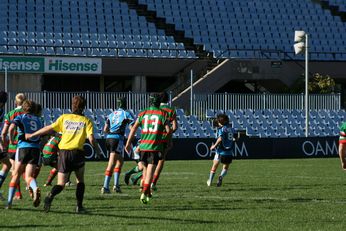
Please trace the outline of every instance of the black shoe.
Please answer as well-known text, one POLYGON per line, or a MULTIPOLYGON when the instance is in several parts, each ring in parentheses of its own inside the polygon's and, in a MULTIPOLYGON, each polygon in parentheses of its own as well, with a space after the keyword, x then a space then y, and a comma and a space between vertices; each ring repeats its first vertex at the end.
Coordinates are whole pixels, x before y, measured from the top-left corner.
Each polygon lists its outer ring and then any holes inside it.
POLYGON ((41 195, 40 188, 38 188, 34 191, 33 192, 33 197, 32 195, 33 201, 33 203, 34 207, 38 207, 40 203, 41 199, 41 195))
POLYGON ((87 213, 86 209, 82 206, 76 206, 76 213, 80 214, 84 214, 87 213))
POLYGON ((217 187, 220 187, 222 184, 222 178, 223 180, 222 176, 219 176, 218 179, 217 183, 217 187))
POLYGON ((129 181, 131 176, 130 174, 125 173, 124 177, 124 181, 126 185, 129 185, 129 181))
POLYGON ((49 195, 45 198, 44 203, 44 210, 47 214, 50 210, 51 204, 53 200, 53 198, 49 195))

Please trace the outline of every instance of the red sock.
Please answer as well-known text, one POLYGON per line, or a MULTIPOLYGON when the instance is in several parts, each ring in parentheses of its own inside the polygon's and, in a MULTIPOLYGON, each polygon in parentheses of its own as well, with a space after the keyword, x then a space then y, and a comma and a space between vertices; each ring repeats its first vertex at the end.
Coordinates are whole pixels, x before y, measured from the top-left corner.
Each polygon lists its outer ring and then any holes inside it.
POLYGON ((152 182, 155 186, 159 178, 159 175, 154 175, 153 178, 152 182))
POLYGON ((110 171, 106 170, 105 172, 105 176, 110 176, 111 178, 113 173, 110 171))

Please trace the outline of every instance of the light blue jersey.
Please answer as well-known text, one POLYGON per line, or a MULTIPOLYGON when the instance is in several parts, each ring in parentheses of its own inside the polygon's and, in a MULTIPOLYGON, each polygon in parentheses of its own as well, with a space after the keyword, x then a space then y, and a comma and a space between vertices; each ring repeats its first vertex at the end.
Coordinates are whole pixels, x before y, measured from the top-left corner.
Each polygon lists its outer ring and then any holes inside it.
POLYGON ((18 127, 19 136, 19 140, 17 148, 40 148, 40 138, 39 136, 32 138, 29 140, 25 140, 25 134, 31 134, 35 132, 43 127, 43 124, 40 118, 34 115, 28 114, 21 114, 16 117, 12 122, 13 123, 18 127))
POLYGON ((232 155, 234 145, 234 141, 233 139, 235 132, 235 130, 228 124, 217 129, 217 138, 221 137, 222 141, 219 145, 216 150, 216 153, 222 155, 232 155))
POLYGON ((106 137, 107 138, 122 139, 125 133, 125 131, 127 124, 131 125, 134 123, 134 119, 133 115, 129 112, 120 108, 109 114, 106 123, 108 124, 109 128, 109 132, 106 137))

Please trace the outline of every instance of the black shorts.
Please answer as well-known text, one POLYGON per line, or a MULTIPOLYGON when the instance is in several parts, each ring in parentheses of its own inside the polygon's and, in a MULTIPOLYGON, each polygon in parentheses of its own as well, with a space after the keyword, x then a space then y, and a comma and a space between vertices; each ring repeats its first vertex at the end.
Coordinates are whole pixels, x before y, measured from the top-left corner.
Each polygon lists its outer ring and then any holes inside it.
POLYGON ((39 163, 40 156, 40 152, 39 148, 17 148, 16 157, 16 161, 20 162, 23 164, 29 164, 38 165, 39 163))
POLYGON ((221 161, 221 163, 224 164, 228 164, 232 163, 233 157, 232 155, 221 155, 221 159, 220 157, 221 161))
POLYGON ((15 160, 16 153, 14 152, 8 152, 8 155, 9 159, 15 160))
POLYGON ((44 166, 50 166, 54 168, 57 168, 58 158, 58 156, 56 155, 52 155, 52 156, 48 158, 46 157, 42 157, 41 159, 44 166))
POLYGON ((59 151, 58 164, 58 172, 63 173, 68 173, 70 172, 75 171, 85 166, 85 152, 82 150, 61 150, 59 151))
POLYGON ((110 153, 114 152, 119 154, 120 153, 122 152, 123 141, 119 139, 111 138, 107 138, 106 141, 106 147, 109 152, 110 153))
POLYGON ((148 151, 150 152, 140 152, 140 161, 145 163, 145 165, 151 164, 156 165, 157 165, 159 160, 160 160, 161 156, 162 156, 160 152, 152 152, 148 151))

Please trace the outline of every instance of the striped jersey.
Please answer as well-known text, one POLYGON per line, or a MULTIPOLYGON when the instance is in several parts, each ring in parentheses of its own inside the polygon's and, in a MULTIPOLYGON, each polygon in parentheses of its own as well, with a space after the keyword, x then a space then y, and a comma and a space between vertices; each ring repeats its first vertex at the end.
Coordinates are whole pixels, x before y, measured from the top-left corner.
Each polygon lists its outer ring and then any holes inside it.
POLYGON ((58 149, 58 145, 61 139, 61 134, 59 134, 59 135, 51 137, 48 141, 44 146, 42 151, 44 159, 45 158, 49 158, 54 155, 57 155, 58 149))
MULTIPOLYGON (((13 110, 7 113, 4 118, 4 124, 8 125, 9 126, 14 119, 19 115, 23 114, 24 113, 21 107, 18 107, 13 110)), ((17 129, 14 133, 15 138, 13 143, 8 145, 8 152, 11 153, 15 153, 16 151, 18 140, 18 127, 17 129)))
POLYGON ((18 134, 18 143, 17 147, 20 148, 40 148, 40 138, 39 136, 28 139, 30 140, 25 139, 25 134, 31 134, 35 132, 43 127, 43 124, 40 118, 34 115, 30 114, 22 114, 18 116, 11 122, 13 123, 17 126, 18 134))
MULTIPOLYGON (((170 106, 167 104, 161 104, 159 108, 167 113, 167 120, 169 123, 170 125, 176 118, 176 112, 174 107, 170 106)), ((164 135, 163 138, 165 141, 166 142, 172 138, 172 134, 168 135, 167 135, 166 131, 164 131, 164 135)))
POLYGON ((134 119, 133 115, 129 112, 120 108, 108 115, 106 123, 108 124, 109 128, 109 132, 106 137, 107 138, 113 138, 118 139, 121 137, 119 136, 124 136, 126 127, 128 123, 129 124, 131 125, 134 123, 134 119))
POLYGON ((345 122, 340 126, 340 130, 339 143, 346 143, 346 122, 345 122))
POLYGON ((159 152, 163 150, 163 136, 165 131, 165 127, 167 116, 166 112, 156 107, 150 107, 139 113, 138 117, 138 121, 141 127, 141 134, 140 151, 144 152, 149 151, 159 152))

